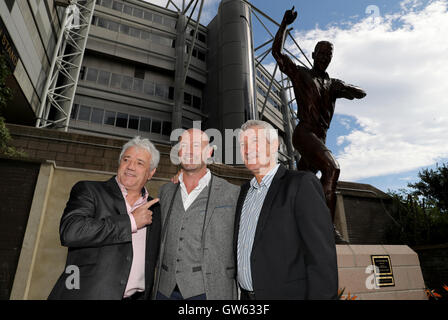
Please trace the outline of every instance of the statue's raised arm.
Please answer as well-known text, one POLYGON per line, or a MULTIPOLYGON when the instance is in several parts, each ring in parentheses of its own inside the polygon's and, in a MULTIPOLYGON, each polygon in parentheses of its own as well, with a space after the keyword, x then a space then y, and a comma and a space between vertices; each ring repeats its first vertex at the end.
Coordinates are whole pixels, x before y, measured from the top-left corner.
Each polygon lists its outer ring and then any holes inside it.
POLYGON ((285 40, 286 34, 286 27, 295 21, 297 17, 297 11, 294 11, 294 6, 291 10, 287 10, 284 15, 283 19, 277 32, 274 41, 272 49, 272 54, 278 64, 281 71, 290 77, 294 74, 296 70, 296 66, 291 59, 287 55, 283 53, 283 45, 285 40))

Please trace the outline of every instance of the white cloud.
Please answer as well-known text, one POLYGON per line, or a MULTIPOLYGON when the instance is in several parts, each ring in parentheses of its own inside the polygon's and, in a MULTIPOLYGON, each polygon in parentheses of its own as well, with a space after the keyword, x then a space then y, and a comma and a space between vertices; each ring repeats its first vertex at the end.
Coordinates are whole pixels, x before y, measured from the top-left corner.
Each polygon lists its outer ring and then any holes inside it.
POLYGON ((448 74, 448 0, 435 0, 423 6, 420 1, 407 0, 402 2, 402 12, 374 19, 368 18, 343 28, 334 25, 325 30, 317 28, 306 32, 296 32, 295 36, 298 42, 310 55, 316 42, 324 39, 332 41, 335 46, 334 57, 328 71, 331 76, 362 87, 368 94, 365 99, 351 101, 340 99, 336 105, 336 113, 355 117, 361 129, 352 131, 349 135, 336 138, 339 144, 345 143, 344 149, 339 151, 336 156, 341 166, 341 180, 353 180, 408 171, 433 164, 439 159, 448 157, 448 82, 446 78, 448 74))

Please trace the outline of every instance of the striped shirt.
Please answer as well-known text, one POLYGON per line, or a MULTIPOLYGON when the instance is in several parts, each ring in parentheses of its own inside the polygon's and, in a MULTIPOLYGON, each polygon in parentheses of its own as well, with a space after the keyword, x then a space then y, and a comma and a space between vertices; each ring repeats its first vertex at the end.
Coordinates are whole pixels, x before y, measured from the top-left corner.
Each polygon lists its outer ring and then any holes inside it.
POLYGON ((237 275, 240 286, 247 291, 253 291, 250 258, 259 216, 266 196, 273 179, 280 165, 278 164, 268 172, 262 179, 261 183, 259 184, 255 177, 251 180, 249 189, 244 202, 241 215, 237 248, 237 275))

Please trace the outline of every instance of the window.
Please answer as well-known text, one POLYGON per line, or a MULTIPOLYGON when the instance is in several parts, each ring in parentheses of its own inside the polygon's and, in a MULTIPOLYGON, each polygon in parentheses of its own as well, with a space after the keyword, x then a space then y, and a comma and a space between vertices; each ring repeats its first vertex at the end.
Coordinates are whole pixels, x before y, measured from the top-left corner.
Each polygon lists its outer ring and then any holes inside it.
POLYGON ((133 79, 132 77, 127 76, 123 76, 122 79, 121 88, 124 90, 130 90, 132 89, 133 79))
POLYGON ((161 128, 161 121, 157 120, 153 120, 152 122, 152 126, 151 131, 153 133, 160 134, 161 128))
POLYGON ((201 109, 201 98, 196 96, 193 96, 193 104, 192 106, 197 109, 201 109))
POLYGON ((103 18, 99 17, 98 18, 98 24, 97 24, 98 26, 103 28, 107 28, 107 20, 103 18))
POLYGON ((150 35, 152 35, 147 31, 141 31, 141 38, 145 40, 149 40, 150 39, 150 35))
POLYGON ((151 118, 141 117, 140 122, 140 126, 139 130, 145 132, 150 132, 151 118))
POLYGON ((103 122, 103 117, 104 111, 103 109, 93 108, 92 107, 91 120, 89 120, 93 123, 102 124, 103 122))
POLYGON ((191 106, 192 102, 192 98, 191 94, 185 92, 184 95, 184 104, 190 106, 191 106))
POLYGON ((87 77, 87 81, 89 81, 96 82, 97 80, 98 74, 98 70, 97 70, 93 68, 88 68, 87 77))
POLYGON ((142 93, 143 89, 143 80, 139 79, 134 79, 133 86, 133 90, 137 92, 142 93))
POLYGON ((79 111, 78 120, 89 121, 90 121, 90 118, 91 108, 86 106, 81 106, 79 111))
POLYGON ((205 34, 204 34, 200 32, 198 32, 197 35, 197 39, 200 41, 204 43, 206 42, 206 38, 205 34))
POLYGON ((121 88, 121 84, 122 76, 117 74, 112 74, 110 85, 110 87, 118 89, 121 88))
POLYGON ((122 24, 120 24, 120 31, 121 33, 129 35, 129 26, 122 24))
POLYGON ((145 82, 144 85, 144 92, 145 94, 153 96, 155 93, 154 87, 154 83, 152 82, 145 82))
POLYGON ((141 33, 139 29, 134 28, 130 27, 129 29, 130 31, 130 36, 138 38, 140 38, 140 33, 141 33))
POLYGON ((102 0, 102 6, 110 8, 112 7, 112 0, 102 0))
POLYGON ((171 100, 175 99, 174 98, 174 87, 170 86, 169 89, 168 98, 171 100))
POLYGON ((163 22, 163 26, 164 25, 171 28, 175 28, 176 24, 176 20, 175 20, 165 17, 163 22))
POLYGON ((143 10, 142 10, 138 8, 134 8, 133 11, 133 16, 139 18, 143 18, 143 10))
POLYGON ((110 74, 110 72, 100 70, 99 72, 98 79, 98 84, 102 85, 109 86, 110 74))
POLYGON ((84 80, 86 72, 86 67, 84 66, 82 66, 80 71, 79 80, 84 80))
POLYGON ((108 25, 108 29, 115 32, 118 32, 119 28, 119 24, 115 22, 111 21, 109 21, 108 25))
POLYGON ((127 128, 128 122, 128 115, 123 113, 117 113, 116 123, 116 127, 127 128))
POLYGON ((202 61, 205 61, 206 57, 204 52, 198 50, 198 53, 197 58, 202 61))
POLYGON ((140 69, 137 67, 136 66, 134 73, 134 77, 140 79, 144 79, 145 75, 145 71, 144 69, 140 69))
POLYGON ((151 12, 145 11, 144 14, 144 19, 149 20, 147 21, 152 21, 152 18, 153 16, 151 12))
POLYGON ((162 98, 166 98, 168 95, 168 88, 164 85, 160 84, 156 84, 155 89, 155 95, 162 98))
POLYGON ((134 115, 129 115, 129 119, 128 128, 131 129, 138 130, 139 126, 139 117, 134 115))
POLYGON ((109 125, 115 126, 115 122, 116 112, 110 111, 106 111, 105 114, 104 120, 104 124, 109 125))
POLYGON ((74 104, 71 111, 71 115, 70 118, 74 120, 76 119, 79 108, 79 104, 74 104))
POLYGON ((118 1, 114 1, 113 5, 113 9, 121 12, 123 9, 123 3, 122 3, 118 1))
POLYGON ((132 9, 134 8, 130 7, 132 6, 124 5, 123 11, 125 14, 132 15, 132 9))
POLYGON ((172 128, 171 127, 171 122, 167 122, 165 121, 163 122, 162 131, 162 135, 169 136, 171 135, 172 128))
POLYGON ((162 24, 163 20, 162 22, 162 16, 161 16, 157 14, 153 14, 153 20, 155 23, 162 24))

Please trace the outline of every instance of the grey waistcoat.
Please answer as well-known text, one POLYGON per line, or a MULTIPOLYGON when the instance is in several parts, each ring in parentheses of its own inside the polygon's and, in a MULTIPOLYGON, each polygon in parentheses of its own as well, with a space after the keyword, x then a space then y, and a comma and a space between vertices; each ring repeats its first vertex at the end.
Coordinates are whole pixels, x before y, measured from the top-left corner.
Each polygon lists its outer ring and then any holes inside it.
POLYGON ((169 298, 177 283, 177 285, 184 299, 205 293, 204 280, 202 270, 203 256, 201 240, 208 193, 210 184, 204 188, 195 200, 190 206, 186 212, 184 209, 180 187, 175 196, 170 217, 168 223, 165 251, 162 260, 160 276, 160 281, 158 291, 169 298))

